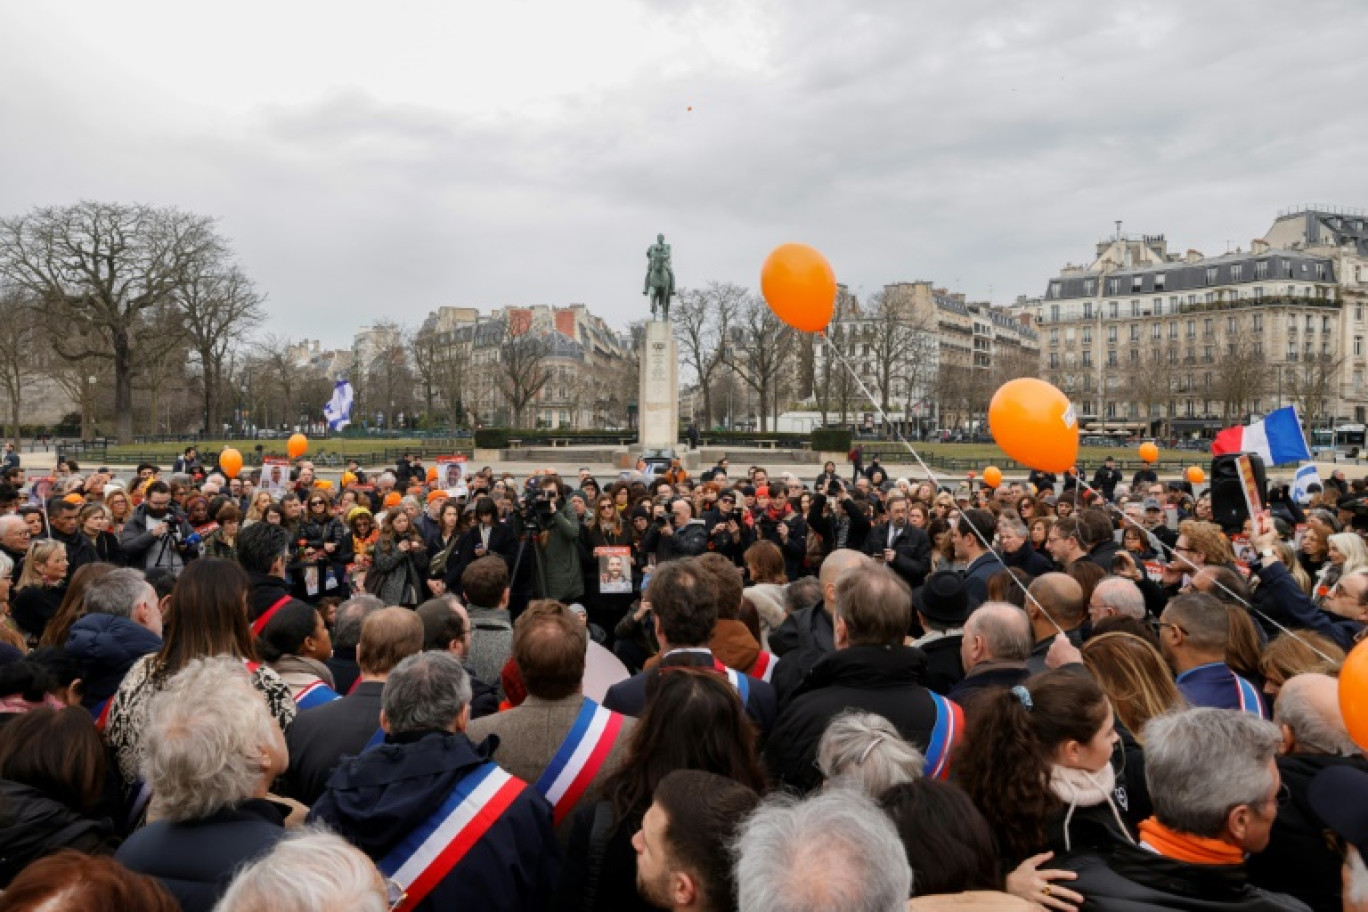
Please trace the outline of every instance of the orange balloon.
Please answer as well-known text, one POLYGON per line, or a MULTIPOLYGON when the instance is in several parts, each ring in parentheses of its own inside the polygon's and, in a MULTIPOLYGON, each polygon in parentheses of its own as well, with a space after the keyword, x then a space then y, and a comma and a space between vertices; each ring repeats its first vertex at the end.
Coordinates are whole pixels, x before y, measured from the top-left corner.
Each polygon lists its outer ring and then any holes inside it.
POLYGON ((1159 451, 1157 445, 1151 442, 1145 442, 1140 445, 1139 450, 1139 455, 1144 462, 1151 464, 1158 461, 1159 455, 1159 451))
POLYGON ((1347 730, 1354 742, 1361 748, 1368 749, 1368 641, 1357 645, 1346 658, 1339 672, 1338 692, 1340 711, 1347 730))
POLYGON ((984 469, 982 476, 984 484, 992 488, 996 488, 1000 486, 1002 482, 1002 475, 1000 469, 995 466, 990 465, 984 469))
POLYGON ((788 243, 777 247, 767 258, 761 271, 761 288, 768 305, 783 322, 803 332, 818 332, 826 327, 833 317, 837 288, 834 271, 823 255, 812 247, 797 243, 788 243))
POLYGON ((1186 471, 1186 477, 1188 481, 1194 484, 1200 484, 1204 482, 1206 478, 1204 470, 1198 466, 1191 466, 1186 471))
POLYGON ((1067 397, 1052 384, 1036 378, 1019 378, 1003 385, 995 394, 989 406, 989 426, 995 441, 1009 457, 1030 468, 1048 472, 1063 472, 1073 466, 1077 457, 1079 443, 1077 422, 1073 408, 1067 397))
POLYGON ((218 463, 220 468, 229 479, 237 476, 243 465, 243 457, 237 449, 226 446, 219 454, 218 463))
POLYGON ((297 459, 303 456, 308 450, 308 439, 303 433, 295 433, 289 439, 287 443, 287 451, 290 459, 297 459))

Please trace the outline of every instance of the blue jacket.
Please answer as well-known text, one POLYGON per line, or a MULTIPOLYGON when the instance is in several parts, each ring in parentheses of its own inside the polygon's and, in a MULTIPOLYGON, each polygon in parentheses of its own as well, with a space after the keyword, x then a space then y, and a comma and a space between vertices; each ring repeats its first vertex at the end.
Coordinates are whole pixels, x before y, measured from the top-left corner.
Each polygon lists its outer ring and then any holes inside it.
POLYGON ((1177 676, 1177 685, 1184 698, 1192 707, 1208 707, 1247 711, 1269 719, 1269 712, 1257 687, 1245 679, 1237 675, 1223 663, 1212 663, 1193 668, 1177 676))
POLYGON ((114 694, 135 660, 161 649, 163 639, 130 619, 107 614, 95 613, 80 618, 71 628, 65 648, 66 652, 81 662, 84 687, 83 705, 93 712, 114 694))
MULTIPOLYGON (((385 743, 343 760, 329 780, 327 788, 309 813, 309 822, 322 822, 378 862, 388 856, 403 839, 430 817, 461 781, 491 761, 489 742, 476 746, 462 733, 431 731, 387 737, 385 743)), ((416 909, 532 910, 548 906, 558 873, 560 850, 552 825, 552 808, 534 788, 525 788, 467 853, 416 909)))
POLYGON ((1260 581, 1255 597, 1256 607, 1286 627, 1308 629, 1326 636, 1347 652, 1355 647, 1355 637, 1363 628, 1363 624, 1322 611, 1303 590, 1281 561, 1255 565, 1254 570, 1260 581))
MULTIPOLYGON (((615 712, 638 718, 644 711, 646 699, 646 684, 651 677, 658 673, 658 669, 648 669, 611 686, 606 693, 601 705, 615 712)), ((778 715, 778 702, 775 690, 768 682, 746 675, 741 675, 745 680, 746 696, 744 702, 748 715, 756 724, 763 737, 772 727, 778 715)), ((694 665, 713 668, 711 656, 698 653, 685 653, 671 664, 694 665)))
POLYGON ((987 585, 992 576, 1007 569, 995 553, 990 551, 980 555, 964 570, 965 588, 971 611, 987 601, 988 593, 987 585))

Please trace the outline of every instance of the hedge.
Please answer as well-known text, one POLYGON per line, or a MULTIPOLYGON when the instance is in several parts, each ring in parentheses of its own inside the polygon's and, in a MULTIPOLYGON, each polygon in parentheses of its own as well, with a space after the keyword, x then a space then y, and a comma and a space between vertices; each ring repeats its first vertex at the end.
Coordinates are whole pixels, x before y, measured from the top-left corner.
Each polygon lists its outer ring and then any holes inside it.
POLYGON ((510 437, 515 436, 515 432, 505 428, 479 428, 474 431, 474 444, 477 449, 496 449, 501 450, 507 448, 510 437))
POLYGON ((850 429, 838 428, 816 428, 811 433, 811 446, 814 451, 833 452, 848 452, 852 445, 853 439, 853 433, 850 429))

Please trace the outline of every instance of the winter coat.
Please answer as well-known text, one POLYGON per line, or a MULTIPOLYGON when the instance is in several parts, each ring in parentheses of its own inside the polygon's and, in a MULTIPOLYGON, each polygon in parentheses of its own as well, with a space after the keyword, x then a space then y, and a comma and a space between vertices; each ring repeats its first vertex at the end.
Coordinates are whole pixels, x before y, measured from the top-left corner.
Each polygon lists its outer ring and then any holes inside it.
POLYGON ((584 591, 579 549, 580 524, 569 498, 551 518, 550 527, 545 533, 545 545, 539 545, 545 588, 545 597, 567 603, 580 601, 584 591))
POLYGON ((156 878, 179 902, 184 912, 211 912, 239 868, 248 862, 269 852, 285 834, 284 823, 286 812, 283 807, 263 799, 249 799, 200 819, 185 821, 156 821, 132 833, 115 855, 115 859, 130 870, 156 878))
POLYGON ((194 534, 194 530, 180 513, 171 507, 161 519, 149 518, 146 504, 142 504, 135 509, 125 525, 120 541, 129 565, 143 570, 168 569, 178 574, 186 562, 197 557, 195 548, 178 546, 173 534, 178 531, 183 541, 194 534), (148 532, 148 526, 164 520, 170 528, 163 536, 157 537, 148 532))
POLYGON ((794 610, 769 637, 769 647, 781 660, 774 672, 772 679, 782 705, 796 692, 813 668, 824 658, 835 651, 833 621, 822 604, 794 610))
MULTIPOLYGON (((477 747, 462 733, 431 731, 386 736, 385 743, 343 761, 330 777, 327 789, 312 808, 308 820, 326 825, 378 862, 386 857, 439 807, 462 781, 491 763, 488 742, 477 747)), ((552 896, 561 855, 552 826, 552 808, 534 788, 526 786, 415 910, 470 909, 510 912, 544 908, 552 896)))
POLYGON ((128 618, 96 613, 86 615, 75 622, 69 633, 65 651, 81 662, 84 688, 82 703, 95 714, 113 696, 132 665, 139 659, 161 649, 162 638, 128 618))
POLYGON ((1049 557, 1036 551, 1030 542, 1026 541, 1014 552, 1001 551, 1000 556, 1004 565, 1009 568, 1019 568, 1031 576, 1036 577, 1054 570, 1054 563, 1049 557))
POLYGON ((0 779, 0 889, 8 888, 15 876, 29 864, 62 849, 73 849, 86 854, 108 855, 113 853, 119 843, 109 820, 90 819, 31 786, 0 779))
POLYGON ((894 533, 890 544, 890 524, 882 523, 874 528, 865 540, 865 553, 883 563, 884 552, 891 549, 894 553, 893 560, 886 564, 914 590, 922 585, 931 568, 931 544, 926 532, 908 523, 894 533))
POLYGON ((414 547, 407 551, 398 549, 395 539, 382 536, 376 544, 372 559, 372 564, 366 575, 365 585, 366 591, 379 597, 388 606, 400 605, 414 608, 427 598, 426 579, 429 556, 425 549, 414 547))
POLYGON ((49 621, 56 615, 67 591, 65 584, 53 587, 45 586, 40 583, 19 589, 12 597, 10 609, 11 616, 16 626, 34 642, 41 637, 49 621))

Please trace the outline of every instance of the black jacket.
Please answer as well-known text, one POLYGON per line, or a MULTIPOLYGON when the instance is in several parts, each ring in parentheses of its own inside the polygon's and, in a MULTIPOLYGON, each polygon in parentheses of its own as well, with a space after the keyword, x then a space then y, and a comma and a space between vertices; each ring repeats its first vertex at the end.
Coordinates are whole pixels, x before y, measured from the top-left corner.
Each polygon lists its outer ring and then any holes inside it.
POLYGON ((1010 663, 1002 664, 983 664, 967 671, 965 677, 951 689, 947 696, 956 702, 965 710, 966 716, 970 715, 974 701, 982 692, 996 688, 1009 688, 1023 683, 1032 674, 1024 664, 1010 663))
POLYGON ((1368 762, 1360 757, 1339 757, 1326 755, 1292 754, 1277 757, 1277 762, 1283 785, 1287 787, 1291 799, 1280 804, 1266 850, 1248 857, 1246 867, 1251 883, 1266 890, 1293 895, 1318 912, 1339 912, 1341 905, 1340 857, 1331 850, 1324 837, 1327 826, 1309 805, 1305 795, 1310 781, 1316 774, 1332 766, 1345 765, 1368 771, 1368 762))
MULTIPOLYGON (((844 513, 847 519, 846 539, 842 546, 848 549, 864 552, 872 524, 858 502, 848 496, 838 500, 836 508, 844 513)), ((825 508, 828 498, 823 493, 813 493, 807 519, 808 526, 822 537, 825 549, 827 553, 841 546, 838 540, 838 522, 835 516, 826 514, 825 508)))
POLYGON ((833 621, 822 604, 793 611, 769 637, 769 649, 783 660, 775 668, 772 680, 782 706, 804 681, 812 669, 825 657, 835 651, 833 621))
POLYGON ((289 751, 290 765, 287 775, 289 795, 307 805, 313 805, 323 793, 329 778, 344 757, 358 755, 378 732, 383 682, 362 682, 345 697, 299 712, 286 738, 289 751))
POLYGON ((865 553, 881 561, 885 550, 892 550, 895 558, 887 566, 900 576, 911 588, 916 589, 922 585, 930 569, 931 557, 931 544, 926 532, 908 523, 896 534, 890 547, 889 542, 889 525, 884 523, 874 527, 865 540, 865 553))
POLYGON ((157 821, 132 833, 115 855, 115 859, 132 871, 157 878, 179 902, 184 912, 210 912, 241 865, 270 851, 284 835, 284 814, 280 806, 262 799, 250 799, 199 820, 179 822, 157 821))
POLYGON ((324 662, 333 675, 336 692, 345 696, 350 692, 360 675, 359 665, 356 658, 356 647, 334 647, 333 656, 324 662))
POLYGON ((965 585, 971 611, 988 599, 987 583, 992 576, 1006 569, 1004 565, 994 552, 988 551, 976 558, 964 571, 965 585))
POLYGON ((29 864, 62 849, 74 849, 86 854, 111 855, 119 842, 108 820, 90 819, 32 787, 7 780, 0 780, 0 889, 6 889, 17 874, 29 864))
POLYGON ((1036 577, 1054 570, 1054 563, 1048 556, 1036 551, 1030 541, 1026 541, 1014 552, 1001 551, 1001 558, 1004 565, 1009 568, 1019 568, 1031 576, 1036 577))
POLYGON ((1240 912, 1307 912, 1308 907, 1290 896, 1268 893, 1250 884, 1244 867, 1239 865, 1203 865, 1180 862, 1128 844, 1116 844, 1106 854, 1086 853, 1055 862, 1054 866, 1078 872, 1078 878, 1067 885, 1087 898, 1082 908, 1083 912, 1240 912))
POLYGON ((1109 576, 1112 572, 1112 562, 1120 550, 1120 545, 1113 540, 1109 539, 1092 548, 1089 553, 1088 558, 1102 568, 1109 576))
MULTIPOLYGON (((624 715, 639 717, 645 709, 646 684, 652 675, 659 673, 657 668, 646 670, 613 685, 608 689, 602 702, 604 707, 624 715)), ((762 735, 771 729, 778 714, 778 702, 774 689, 769 683, 746 675, 747 689, 745 707, 749 716, 756 724, 762 735)), ((671 664, 713 667, 711 656, 700 653, 685 653, 675 658, 671 664)))
MULTIPOLYGON (((384 859, 443 803, 460 782, 490 762, 490 742, 475 747, 463 733, 429 731, 386 737, 386 742, 342 763, 329 780, 327 789, 310 811, 309 822, 321 822, 377 861, 384 859)), ((551 805, 530 785, 523 789, 416 909, 434 912, 438 909, 529 910, 545 908, 552 896, 560 860, 560 849, 553 830, 551 805)))
POLYGON ((807 793, 821 785, 821 775, 815 764, 818 742, 831 720, 849 708, 876 713, 891 721, 902 736, 925 751, 936 720, 936 707, 929 693, 921 684, 928 660, 920 650, 910 647, 854 646, 831 654, 816 665, 782 712, 765 746, 764 755, 774 783, 807 793))
POLYGON ((921 650, 927 659, 927 666, 922 682, 925 686, 942 695, 948 695, 955 685, 965 678, 960 651, 963 635, 957 634, 939 638, 924 644, 917 644, 917 648, 921 650))
POLYGON ((131 665, 142 656, 158 651, 163 644, 160 637, 128 618, 94 612, 76 620, 69 633, 65 651, 81 662, 84 690, 82 704, 94 712, 115 693, 131 665))
POLYGON ((658 563, 673 559, 702 555, 708 550, 709 535, 704 520, 692 520, 668 535, 661 535, 659 524, 653 523, 644 536, 642 543, 642 550, 647 553, 655 553, 658 563))
POLYGON ((24 587, 11 595, 11 616, 20 630, 35 640, 42 635, 48 623, 58 611, 67 591, 66 584, 50 587, 39 584, 24 587))
MULTIPOLYGON (((504 522, 495 522, 491 528, 488 552, 477 554, 476 549, 483 543, 478 524, 466 530, 453 556, 448 558, 446 578, 450 591, 461 594, 460 580, 465 569, 479 557, 494 555, 504 558, 511 575, 518 551, 518 538, 513 528, 504 522)), ((525 572, 530 566, 530 558, 525 554, 520 568, 525 572)))

